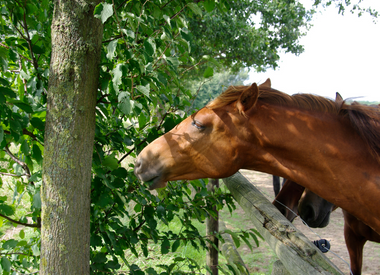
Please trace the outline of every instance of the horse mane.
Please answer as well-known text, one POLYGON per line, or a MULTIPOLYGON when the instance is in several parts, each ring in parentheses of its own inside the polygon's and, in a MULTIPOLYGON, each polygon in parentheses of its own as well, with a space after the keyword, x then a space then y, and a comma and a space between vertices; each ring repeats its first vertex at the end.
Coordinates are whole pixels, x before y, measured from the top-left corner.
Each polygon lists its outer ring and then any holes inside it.
MULTIPOLYGON (((274 89, 265 86, 261 88, 259 85, 259 91, 258 102, 287 106, 333 114, 349 119, 352 126, 369 148, 373 157, 380 163, 380 106, 373 106, 363 105, 356 102, 348 104, 344 101, 335 102, 335 101, 320 96, 309 94, 299 94, 289 95, 274 89)), ((230 86, 230 87, 207 105, 205 106, 210 109, 217 109, 233 103, 237 101, 242 93, 244 91, 250 87, 248 86, 230 86)))

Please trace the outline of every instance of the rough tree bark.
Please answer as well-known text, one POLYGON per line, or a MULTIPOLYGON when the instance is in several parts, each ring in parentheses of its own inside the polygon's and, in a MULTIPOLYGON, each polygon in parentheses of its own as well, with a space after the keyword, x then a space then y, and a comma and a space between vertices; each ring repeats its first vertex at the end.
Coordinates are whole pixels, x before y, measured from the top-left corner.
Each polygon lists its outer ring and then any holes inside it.
MULTIPOLYGON (((216 217, 210 217, 206 219, 206 235, 209 236, 210 241, 216 246, 214 247, 214 246, 209 243, 207 245, 208 248, 206 258, 207 265, 210 269, 212 273, 208 272, 209 275, 218 275, 218 249, 214 248, 218 246, 218 240, 216 236, 215 236, 219 231, 218 225, 219 221, 219 214, 215 206, 213 209, 216 213, 216 217)), ((210 179, 206 189, 209 191, 214 192, 215 188, 219 188, 219 179, 210 179)))
POLYGON ((95 109, 99 70, 101 42, 103 31, 101 21, 93 16, 94 8, 101 0, 55 0, 52 27, 52 52, 48 93, 43 171, 42 202, 42 229, 40 274, 90 274, 90 200, 91 170, 95 123, 95 109))

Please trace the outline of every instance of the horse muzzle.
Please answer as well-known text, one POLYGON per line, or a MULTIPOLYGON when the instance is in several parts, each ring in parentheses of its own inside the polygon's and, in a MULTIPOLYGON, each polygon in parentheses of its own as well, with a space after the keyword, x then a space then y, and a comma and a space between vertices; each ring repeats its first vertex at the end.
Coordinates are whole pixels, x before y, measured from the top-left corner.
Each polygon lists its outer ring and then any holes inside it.
POLYGON ((134 173, 138 179, 144 182, 148 183, 150 191, 151 190, 158 188, 162 188, 166 186, 167 182, 163 179, 162 174, 158 168, 152 167, 155 165, 149 165, 144 159, 139 156, 138 155, 136 162, 135 161, 134 173))

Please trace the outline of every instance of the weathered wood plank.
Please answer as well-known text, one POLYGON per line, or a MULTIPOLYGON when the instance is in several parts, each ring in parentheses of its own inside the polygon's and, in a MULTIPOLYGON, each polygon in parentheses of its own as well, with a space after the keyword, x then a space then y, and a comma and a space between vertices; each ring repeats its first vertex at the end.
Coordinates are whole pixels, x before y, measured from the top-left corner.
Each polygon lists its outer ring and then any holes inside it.
POLYGON ((247 179, 238 172, 231 177, 223 179, 223 181, 241 207, 250 218, 258 231, 260 233, 282 262, 290 274, 298 274, 302 275, 307 274, 311 275, 322 274, 343 274, 323 253, 289 222, 247 179))

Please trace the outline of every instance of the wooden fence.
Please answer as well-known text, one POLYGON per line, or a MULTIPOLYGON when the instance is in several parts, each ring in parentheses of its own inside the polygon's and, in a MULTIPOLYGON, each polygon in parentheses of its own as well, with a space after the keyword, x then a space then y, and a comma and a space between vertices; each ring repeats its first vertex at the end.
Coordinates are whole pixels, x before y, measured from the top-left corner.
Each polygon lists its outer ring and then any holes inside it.
POLYGON ((281 262, 277 262, 274 268, 278 274, 298 274, 302 275, 333 274, 343 274, 326 256, 285 218, 257 189, 242 175, 239 172, 230 177, 223 179, 223 181, 231 193, 253 223, 258 231, 277 255, 281 262))

